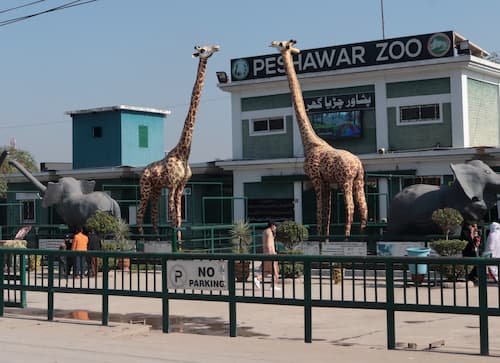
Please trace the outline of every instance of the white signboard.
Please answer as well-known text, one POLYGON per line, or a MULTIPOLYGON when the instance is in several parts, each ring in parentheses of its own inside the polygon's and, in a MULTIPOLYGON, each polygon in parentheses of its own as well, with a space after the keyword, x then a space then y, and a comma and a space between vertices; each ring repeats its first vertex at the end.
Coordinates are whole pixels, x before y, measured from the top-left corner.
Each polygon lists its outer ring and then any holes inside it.
POLYGON ((169 260, 167 263, 167 288, 184 289, 209 290, 227 290, 227 261, 213 260, 169 260))
POLYGON ((322 244, 321 250, 322 248, 321 255, 346 256, 367 256, 367 242, 326 242, 322 244))
POLYGON ((306 242, 301 242, 294 246, 293 249, 296 250, 301 251, 305 255, 319 255, 319 248, 320 242, 314 241, 304 241, 306 242))
POLYGON ((407 256, 406 248, 415 247, 425 247, 425 242, 414 242, 392 241, 391 242, 385 241, 377 241, 377 256, 407 256))

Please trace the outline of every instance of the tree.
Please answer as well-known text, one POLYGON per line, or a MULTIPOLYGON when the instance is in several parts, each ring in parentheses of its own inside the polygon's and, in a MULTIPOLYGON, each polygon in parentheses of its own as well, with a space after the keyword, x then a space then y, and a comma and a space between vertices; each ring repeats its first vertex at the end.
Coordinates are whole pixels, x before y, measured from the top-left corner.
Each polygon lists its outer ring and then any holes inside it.
MULTIPOLYGON (((30 152, 23 150, 17 149, 11 146, 3 146, 0 150, 0 154, 6 149, 9 153, 9 158, 17 161, 25 167, 28 171, 33 172, 39 172, 36 161, 30 152)), ((0 167, 0 175, 13 174, 18 174, 19 170, 12 166, 5 160, 0 167)), ((0 178, 0 197, 5 199, 7 190, 7 180, 4 176, 0 178)))
POLYGON ((433 222, 437 224, 442 230, 445 236, 445 238, 447 241, 450 231, 463 222, 463 218, 459 211, 453 208, 444 208, 442 209, 438 209, 433 212, 432 217, 433 222))
POLYGON ((276 237, 278 241, 282 243, 289 248, 291 248, 296 244, 301 242, 307 240, 309 236, 307 228, 301 224, 288 220, 290 221, 284 221, 278 224, 276 230, 276 237))

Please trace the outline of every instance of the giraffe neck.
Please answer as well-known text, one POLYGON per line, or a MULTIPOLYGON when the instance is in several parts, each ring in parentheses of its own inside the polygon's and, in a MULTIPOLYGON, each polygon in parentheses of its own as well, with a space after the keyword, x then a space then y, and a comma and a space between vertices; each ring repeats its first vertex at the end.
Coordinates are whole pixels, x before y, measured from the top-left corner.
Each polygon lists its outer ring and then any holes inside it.
POLYGON ((207 58, 200 58, 197 73, 197 77, 192 92, 190 106, 184 124, 180 139, 176 146, 168 155, 174 155, 183 160, 188 160, 190 155, 192 138, 196 116, 200 101, 201 94, 205 79, 206 71, 207 58))
POLYGON ((292 101, 295 111, 299 129, 300 132, 305 154, 306 156, 311 148, 325 143, 325 141, 318 137, 315 132, 308 117, 305 109, 304 102, 300 85, 298 81, 291 53, 285 50, 281 52, 283 59, 286 72, 291 93, 292 101))

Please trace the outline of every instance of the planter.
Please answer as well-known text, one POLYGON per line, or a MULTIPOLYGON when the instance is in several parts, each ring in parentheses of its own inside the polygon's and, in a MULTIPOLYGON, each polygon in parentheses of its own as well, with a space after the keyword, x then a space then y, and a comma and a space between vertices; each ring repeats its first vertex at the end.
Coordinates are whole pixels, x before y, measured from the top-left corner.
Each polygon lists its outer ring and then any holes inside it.
POLYGON ((235 261, 235 278, 237 282, 247 281, 250 275, 250 261, 235 261))
POLYGON ((129 271, 130 269, 130 259, 128 258, 117 258, 116 261, 117 268, 122 270, 125 271, 129 271))
MULTIPOLYGON (((415 247, 411 248, 406 249, 408 256, 413 257, 426 257, 428 256, 430 252, 430 248, 420 247, 415 247)), ((412 275, 423 275, 427 274, 427 264, 409 264, 409 270, 412 275)))

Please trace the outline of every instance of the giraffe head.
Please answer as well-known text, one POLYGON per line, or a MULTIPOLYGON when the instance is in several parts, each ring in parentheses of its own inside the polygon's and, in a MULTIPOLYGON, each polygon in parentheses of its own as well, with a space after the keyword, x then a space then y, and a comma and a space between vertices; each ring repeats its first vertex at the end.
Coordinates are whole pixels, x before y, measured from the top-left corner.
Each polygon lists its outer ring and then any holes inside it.
POLYGON ((220 50, 220 46, 216 45, 211 45, 213 46, 196 46, 194 47, 195 51, 192 56, 195 57, 199 57, 202 59, 206 59, 216 52, 220 50))
POLYGON ((286 41, 272 41, 270 46, 273 47, 277 48, 280 52, 287 51, 288 51, 293 54, 297 54, 301 51, 293 46, 296 44, 296 40, 290 39, 292 40, 286 41))

